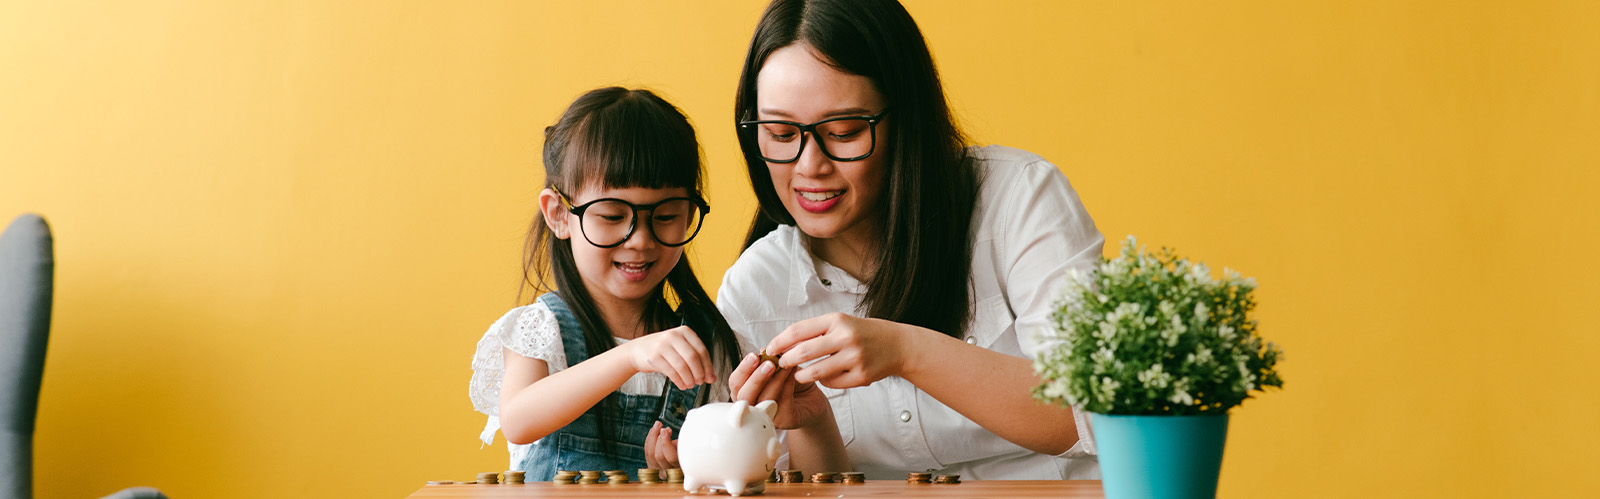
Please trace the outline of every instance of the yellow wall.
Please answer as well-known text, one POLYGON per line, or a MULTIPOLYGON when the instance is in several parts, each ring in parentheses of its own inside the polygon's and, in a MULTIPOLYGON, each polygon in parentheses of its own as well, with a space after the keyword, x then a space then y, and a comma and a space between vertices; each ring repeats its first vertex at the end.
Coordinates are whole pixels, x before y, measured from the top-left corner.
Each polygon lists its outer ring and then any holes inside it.
MULTIPOLYGON (((731 262, 752 202, 729 124, 738 66, 762 4, 755 2, 150 1, 122 2, 0 0, 0 219, 30 210, 47 215, 57 233, 57 298, 36 443, 38 497, 91 497, 136 484, 155 485, 178 497, 398 497, 433 479, 461 479, 505 467, 502 442, 481 451, 475 437, 482 423, 465 394, 475 339, 513 302, 520 244, 538 176, 539 134, 578 93, 601 84, 649 85, 686 110, 701 131, 716 209, 694 254, 711 288, 731 262)), ((977 10, 970 1, 911 1, 963 121, 979 141, 1030 149, 1060 164, 1111 241, 1129 233, 1259 278, 1262 331, 1287 347, 1286 388, 1236 410, 1221 486, 1226 497, 1579 495, 1600 488, 1591 451, 1600 445, 1596 373, 1600 228, 1600 4, 1582 1, 1481 2, 1425 1, 1016 2, 977 10)))

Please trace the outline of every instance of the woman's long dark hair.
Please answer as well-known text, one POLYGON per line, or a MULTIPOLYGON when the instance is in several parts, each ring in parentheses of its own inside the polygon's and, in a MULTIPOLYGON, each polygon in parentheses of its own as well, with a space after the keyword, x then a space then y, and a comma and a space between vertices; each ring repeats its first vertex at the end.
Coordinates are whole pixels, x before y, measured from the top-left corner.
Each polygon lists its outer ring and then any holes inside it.
MULTIPOLYGON (((972 254, 970 232, 979 179, 966 154, 967 139, 956 125, 931 56, 920 30, 904 7, 894 0, 773 0, 761 17, 747 53, 736 96, 735 123, 755 118, 758 74, 770 53, 795 43, 807 43, 837 70, 869 78, 893 110, 888 131, 875 154, 887 154, 881 225, 877 259, 871 262, 862 303, 868 316, 926 327, 960 338, 972 314, 969 280, 972 254)), ((778 226, 796 224, 775 190, 753 133, 741 132, 739 138, 750 179, 760 206, 746 238, 746 248, 778 226)))
MULTIPOLYGON (((544 186, 571 195, 583 191, 583 187, 622 188, 686 188, 693 197, 703 192, 700 149, 693 127, 678 109, 650 91, 609 87, 588 91, 573 102, 555 125, 546 128, 543 152, 544 186)), ((540 215, 535 217, 524 245, 523 281, 537 293, 558 292, 581 325, 588 355, 596 356, 615 346, 614 336, 586 288, 574 260, 571 239, 557 238, 540 215)), ((685 254, 658 287, 639 321, 651 332, 678 326, 678 315, 698 308, 701 316, 714 323, 713 331, 696 331, 720 370, 731 370, 742 355, 734 333, 698 280, 685 254), (678 311, 673 310, 672 299, 678 301, 678 311)), ((600 403, 600 435, 609 455, 616 455, 605 420, 616 413, 608 399, 600 403)), ((583 238, 578 231, 571 231, 570 238, 583 238)))

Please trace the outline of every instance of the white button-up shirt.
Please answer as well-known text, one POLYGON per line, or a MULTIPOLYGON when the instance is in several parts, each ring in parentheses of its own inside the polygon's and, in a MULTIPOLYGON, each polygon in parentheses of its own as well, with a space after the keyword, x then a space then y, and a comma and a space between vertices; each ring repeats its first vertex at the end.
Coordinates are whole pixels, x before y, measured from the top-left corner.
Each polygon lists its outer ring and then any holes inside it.
MULTIPOLYGON (((1049 326, 1049 317, 1072 268, 1087 270, 1099 262, 1104 240, 1065 177, 1056 167, 1035 154, 992 145, 971 150, 982 184, 974 216, 971 279, 974 313, 965 341, 983 348, 1032 360, 1041 349, 1035 336, 1049 326)), ((958 474, 971 479, 1099 479, 1099 470, 1087 416, 1074 410, 1079 443, 1057 456, 1038 454, 1000 438, 898 376, 890 376, 868 386, 842 390, 823 387, 854 466, 872 479, 897 479, 912 471, 958 474)), ((719 307, 742 339, 760 348, 794 322, 833 312, 861 315, 860 301, 866 287, 846 272, 813 256, 800 232, 792 226, 781 226, 748 248, 728 271, 718 292, 719 307)))

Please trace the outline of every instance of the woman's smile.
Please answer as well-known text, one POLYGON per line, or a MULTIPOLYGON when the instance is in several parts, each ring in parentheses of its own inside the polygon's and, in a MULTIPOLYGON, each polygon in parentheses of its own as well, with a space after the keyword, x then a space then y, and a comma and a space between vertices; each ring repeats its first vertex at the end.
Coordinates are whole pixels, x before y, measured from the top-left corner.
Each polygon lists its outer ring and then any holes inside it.
POLYGON ((848 191, 844 189, 830 190, 802 189, 795 189, 797 204, 803 209, 809 212, 818 213, 824 212, 838 204, 843 194, 848 191))

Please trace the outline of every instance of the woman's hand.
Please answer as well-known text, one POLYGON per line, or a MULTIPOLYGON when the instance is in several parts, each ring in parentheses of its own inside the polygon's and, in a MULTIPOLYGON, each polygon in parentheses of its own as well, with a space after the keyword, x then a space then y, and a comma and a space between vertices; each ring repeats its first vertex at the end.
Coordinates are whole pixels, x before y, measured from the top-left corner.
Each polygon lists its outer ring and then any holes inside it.
POLYGON ((773 400, 778 402, 774 423, 778 429, 793 429, 809 426, 824 417, 832 418, 831 410, 826 398, 813 383, 797 383, 793 376, 793 369, 779 369, 770 362, 762 362, 753 354, 748 354, 729 376, 730 399, 736 401, 743 400, 753 405, 764 400, 773 400))
POLYGON ((672 429, 662 427, 661 422, 657 421, 648 432, 644 445, 647 467, 660 470, 680 468, 677 453, 677 440, 672 438, 672 429))
POLYGON ((715 375, 710 356, 706 348, 693 330, 686 326, 679 327, 645 335, 630 341, 618 348, 624 349, 633 369, 639 372, 653 372, 663 374, 681 389, 686 390, 696 385, 715 382, 715 375))
POLYGON ((795 372, 794 377, 798 383, 820 382, 825 386, 838 389, 865 386, 885 377, 902 374, 915 358, 916 337, 923 333, 939 334, 930 330, 884 320, 859 318, 840 313, 832 313, 794 323, 770 342, 765 351, 781 353, 780 367, 789 368, 815 360, 820 360, 795 372))

